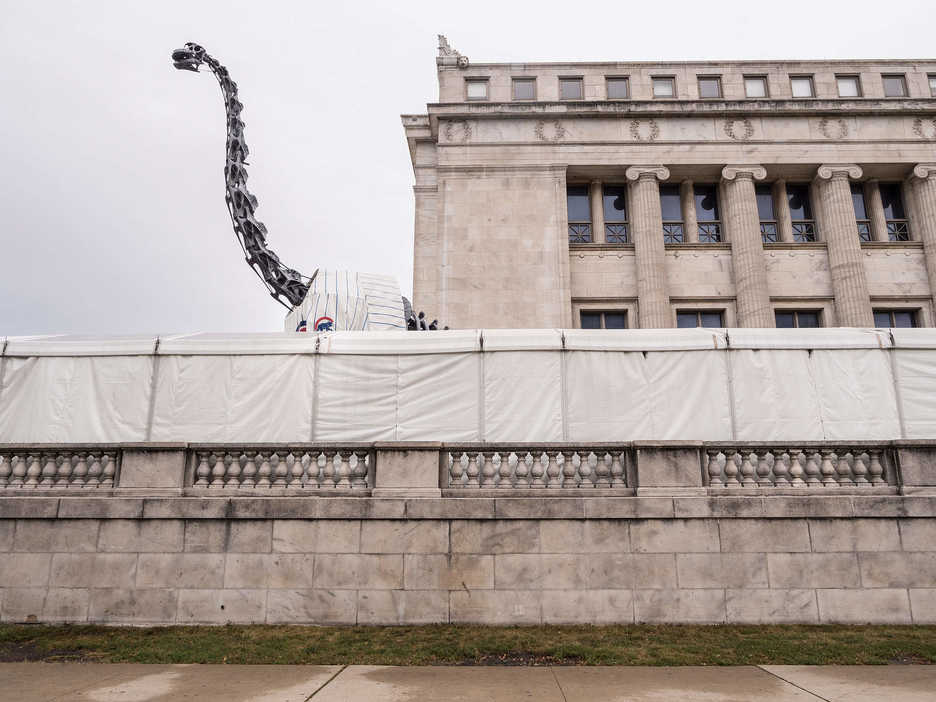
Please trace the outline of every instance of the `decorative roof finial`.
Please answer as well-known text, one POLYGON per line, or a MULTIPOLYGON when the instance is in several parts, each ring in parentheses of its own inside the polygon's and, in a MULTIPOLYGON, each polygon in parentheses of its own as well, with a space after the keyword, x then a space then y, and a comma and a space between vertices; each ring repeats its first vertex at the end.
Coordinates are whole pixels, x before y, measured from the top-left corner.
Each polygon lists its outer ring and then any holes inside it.
POLYGON ((439 47, 438 45, 439 54, 437 60, 437 64, 441 66, 446 65, 455 65, 460 68, 467 68, 469 64, 468 57, 461 54, 455 49, 451 47, 447 39, 444 35, 438 35, 439 47))

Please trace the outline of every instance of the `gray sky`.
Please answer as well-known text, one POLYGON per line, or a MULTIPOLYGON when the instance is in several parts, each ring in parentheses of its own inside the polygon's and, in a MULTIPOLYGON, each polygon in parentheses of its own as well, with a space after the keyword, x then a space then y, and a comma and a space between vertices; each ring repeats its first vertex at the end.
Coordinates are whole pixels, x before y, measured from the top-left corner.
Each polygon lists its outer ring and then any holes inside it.
POLYGON ((453 46, 476 61, 816 58, 924 58, 933 55, 932 30, 936 14, 931 1, 877 2, 649 2, 423 2, 181 2, 0 0, 0 334, 225 331, 279 331, 286 310, 272 300, 247 266, 234 239, 223 199, 224 112, 213 77, 174 71, 168 55, 187 41, 198 42, 228 67, 240 87, 251 157, 249 188, 259 197, 258 217, 269 228, 269 242, 286 264, 308 274, 318 267, 338 267, 396 275, 405 294, 411 291, 413 179, 399 114, 422 112, 437 96, 435 72, 436 33, 446 33, 453 46))

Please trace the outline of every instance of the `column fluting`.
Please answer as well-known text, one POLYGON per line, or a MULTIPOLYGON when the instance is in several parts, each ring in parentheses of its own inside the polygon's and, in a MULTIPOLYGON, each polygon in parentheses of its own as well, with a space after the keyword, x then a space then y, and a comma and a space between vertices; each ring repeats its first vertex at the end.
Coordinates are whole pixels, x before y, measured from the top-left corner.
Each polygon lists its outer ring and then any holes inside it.
POLYGON ((926 266, 931 295, 936 305, 936 163, 917 164, 913 170, 910 182, 914 191, 918 216, 916 224, 917 233, 910 232, 913 238, 917 238, 923 242, 926 266))
POLYGON ((637 271, 638 315, 640 328, 664 328, 673 326, 673 320, 666 283, 665 262, 665 248, 663 240, 662 219, 659 191, 659 181, 669 178, 669 170, 661 165, 648 166, 632 166, 626 170, 626 176, 630 183, 630 201, 633 238, 637 271))

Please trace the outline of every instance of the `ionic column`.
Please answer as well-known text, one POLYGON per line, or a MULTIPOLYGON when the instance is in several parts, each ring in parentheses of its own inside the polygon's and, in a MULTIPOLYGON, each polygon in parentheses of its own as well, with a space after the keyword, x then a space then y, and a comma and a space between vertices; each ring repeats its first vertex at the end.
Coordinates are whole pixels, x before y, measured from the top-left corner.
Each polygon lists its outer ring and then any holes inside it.
POLYGON ((877 242, 889 240, 887 232, 886 220, 882 201, 879 188, 879 182, 876 180, 870 180, 865 184, 864 189, 865 204, 867 209, 867 213, 870 220, 871 228, 872 240, 877 242))
POLYGON ((913 189, 916 202, 917 220, 915 224, 917 232, 914 236, 923 242, 927 272, 930 286, 931 295, 936 303, 936 163, 917 164, 913 170, 910 183, 913 189))
POLYGON ((738 327, 775 328, 775 319, 771 308, 767 282, 766 266, 760 230, 754 183, 755 179, 762 180, 766 177, 766 170, 760 165, 728 165, 722 171, 723 190, 725 197, 724 209, 732 250, 732 258, 735 281, 738 327))
POLYGON ((665 258, 659 190, 659 181, 669 177, 668 169, 659 165, 649 166, 631 166, 625 171, 626 178, 631 181, 630 198, 633 240, 636 258, 639 324, 641 328, 664 328, 673 326, 673 316, 666 287, 665 258))
POLYGON ((862 174, 861 168, 853 164, 823 164, 817 171, 817 184, 822 203, 823 219, 821 233, 826 241, 838 324, 843 327, 873 327, 873 316, 852 199, 849 179, 859 179, 862 174))
POLYGON ((794 241, 791 215, 789 205, 789 200, 786 188, 786 181, 781 179, 774 182, 772 193, 775 211, 775 215, 777 219, 780 241, 789 243, 794 241))
POLYGON ((685 241, 688 243, 697 243, 699 239, 698 226, 695 207, 694 190, 694 183, 690 180, 684 180, 680 185, 680 196, 681 210, 685 235, 685 241))
POLYGON ((596 179, 590 182, 589 196, 593 234, 592 241, 596 243, 601 243, 605 242, 605 231, 603 207, 602 186, 602 182, 596 179))

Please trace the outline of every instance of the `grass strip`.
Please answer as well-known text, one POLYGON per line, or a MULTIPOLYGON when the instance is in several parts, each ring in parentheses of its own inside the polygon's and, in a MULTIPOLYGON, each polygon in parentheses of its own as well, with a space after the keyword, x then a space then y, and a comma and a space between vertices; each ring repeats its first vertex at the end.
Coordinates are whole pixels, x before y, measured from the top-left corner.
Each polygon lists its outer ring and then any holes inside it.
POLYGON ((149 663, 445 665, 656 665, 853 664, 936 663, 936 626, 703 626, 675 625, 494 627, 469 625, 315 627, 251 625, 154 627, 150 628, 85 625, 0 625, 0 661, 59 661, 149 663))

